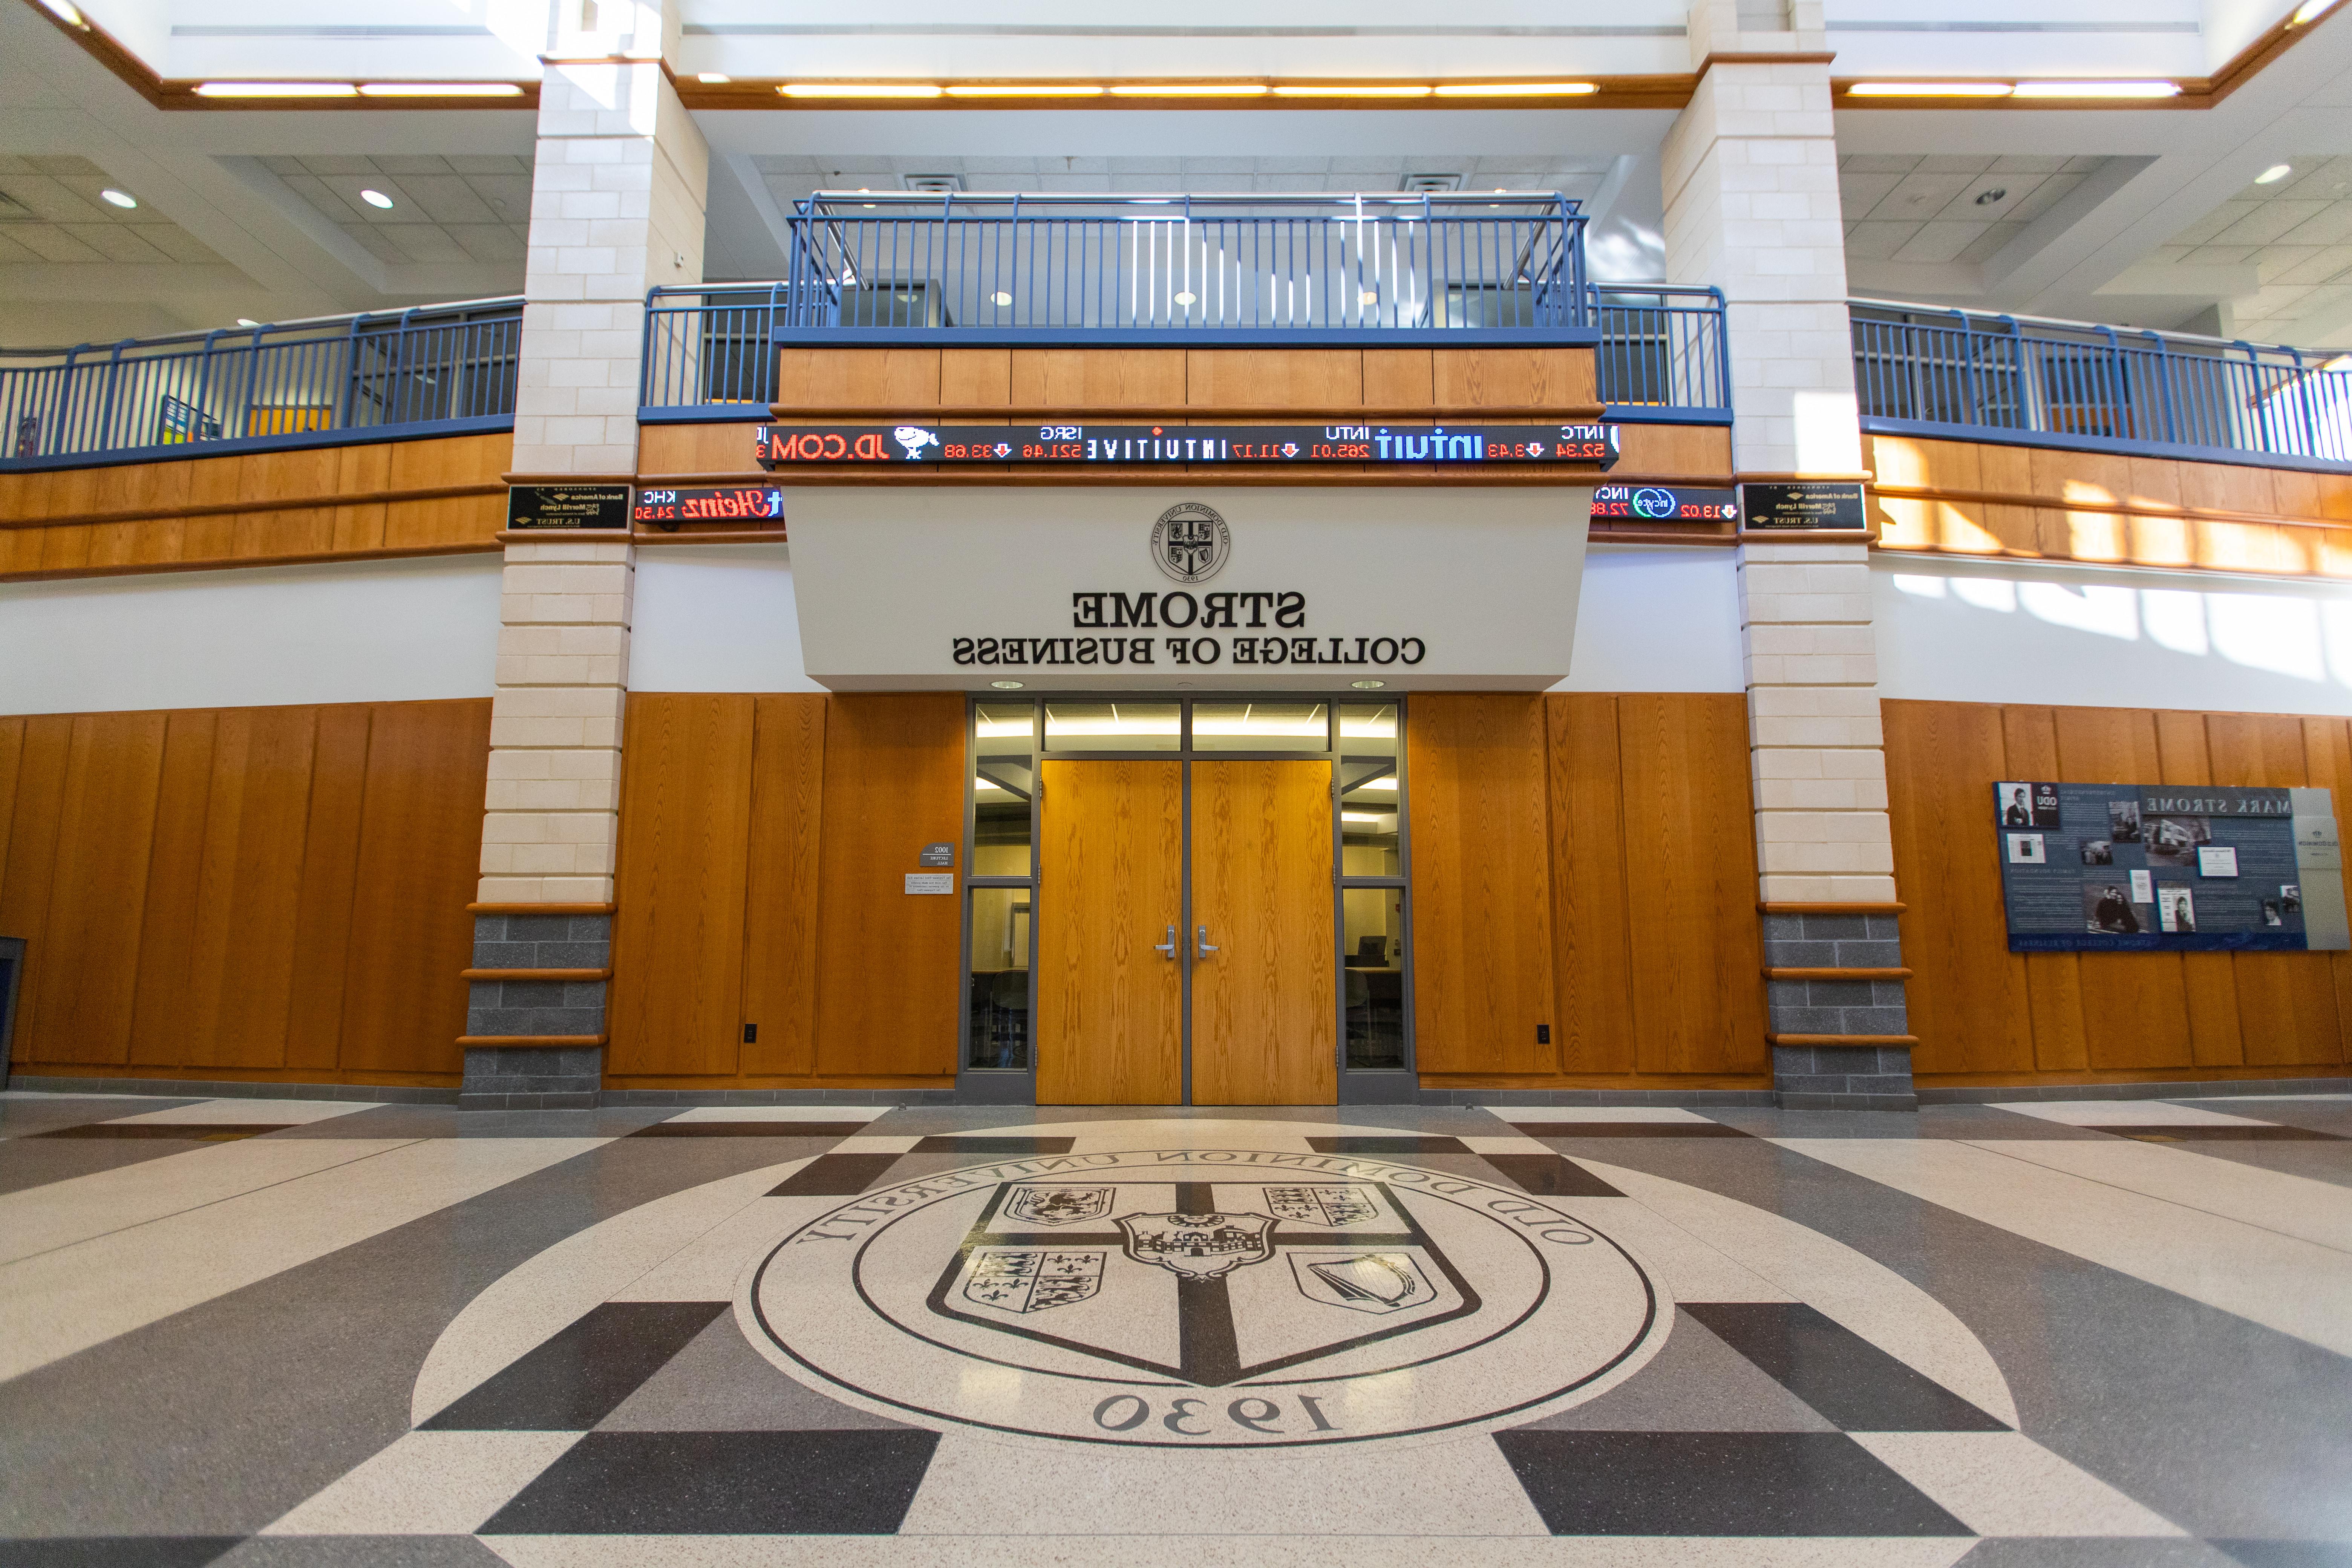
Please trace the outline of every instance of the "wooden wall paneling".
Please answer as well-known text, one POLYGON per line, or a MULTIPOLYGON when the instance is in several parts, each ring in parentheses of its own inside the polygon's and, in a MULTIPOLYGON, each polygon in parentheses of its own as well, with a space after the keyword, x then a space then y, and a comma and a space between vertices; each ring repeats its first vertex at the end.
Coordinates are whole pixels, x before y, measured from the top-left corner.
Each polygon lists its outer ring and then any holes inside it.
POLYGON ((935 348, 785 348, 781 350, 776 386, 778 406, 795 409, 845 407, 929 409, 940 405, 941 350, 935 348))
POLYGON ((1616 697, 1592 694, 1555 694, 1545 698, 1559 1069, 1566 1073, 1631 1073, 1636 1070, 1634 1018, 1626 917, 1625 844, 1616 697))
POLYGON ((27 955, 42 971, 46 1045, 42 1060, 118 1065, 127 1060, 135 983, 135 955, 163 747, 164 714, 146 713, 79 714, 73 720, 48 908, 37 950, 27 955))
MULTIPOLYGON (((286 496, 334 495, 341 464, 340 451, 331 447, 248 455, 241 485, 242 500, 268 500, 286 496)), ((320 552, 333 548, 333 513, 328 510, 292 509, 239 514, 236 552, 240 558, 320 552)))
MULTIPOLYGON (((338 448, 339 459, 333 488, 338 494, 358 494, 391 489, 389 479, 392 447, 386 443, 338 448)), ((382 548, 384 542, 386 508, 383 503, 337 506, 331 514, 331 548, 338 551, 382 548)))
POLYGON ((746 872, 752 795, 753 699, 742 694, 632 693, 628 699, 614 936, 614 978, 608 1007, 608 1075, 734 1073, 741 1029, 746 872))
POLYGON ((1431 350, 1425 349, 1369 349, 1361 351, 1362 399, 1367 405, 1387 407, 1411 407, 1429 405, 1434 401, 1434 374, 1431 350))
MULTIPOLYGON (((2178 953, 2085 953, 2078 955, 2087 1065, 2098 1069, 2186 1067, 2193 1061, 2185 974, 2178 953)), ((2058 772, 2052 774, 2015 774, 2011 777, 2050 777, 2074 783, 2137 784, 2158 777, 2161 765, 2154 715, 2148 711, 2062 706, 2052 711, 2058 749, 2058 772)), ((2085 836, 2068 826, 2048 849, 2080 860, 2075 840, 2085 836)))
MULTIPOLYGON (((2066 952, 2024 954, 2037 1068, 2043 1071, 2081 1069, 2089 1067, 2078 954, 2066 952)), ((2061 779, 2053 712, 2051 709, 2009 706, 1999 709, 2003 736, 2003 767, 1993 782, 2002 779, 2061 779)))
POLYGON ((336 704, 319 708, 309 813, 303 836, 293 932, 299 952, 286 1016, 284 1066, 331 1070, 338 1061, 342 1001, 349 964, 370 734, 374 711, 368 704, 336 704))
POLYGON ((167 715, 155 819, 136 953, 136 995, 128 1060, 142 1066, 175 1067, 186 1062, 194 1011, 192 969, 198 930, 205 840, 219 714, 212 710, 176 710, 167 715))
MULTIPOLYGON (((2332 717, 2305 719, 2305 754, 2310 785, 2329 788, 2341 841, 2347 821, 2352 819, 2352 802, 2347 802, 2347 791, 2352 791, 2352 721, 2332 717)), ((2337 1049, 2339 1059, 2352 1060, 2352 952, 2326 953, 2325 957, 2336 995, 2338 1024, 2337 1049)), ((0 759, 0 779, 5 779, 5 759, 0 759)))
POLYGON ((1618 697, 1625 847, 1626 919, 1638 1067, 1645 1072, 1755 1072, 1767 1066, 1767 1013, 1760 932, 1753 909, 1758 883, 1745 697, 1736 694, 1630 694, 1618 697))
POLYGON ((1619 468, 1629 473, 1726 480, 1734 473, 1729 430, 1721 426, 1673 426, 1639 424, 1622 426, 1619 468))
POLYGON ((941 350, 940 402, 944 405, 980 406, 983 405, 1008 406, 1012 401, 1012 351, 1008 348, 967 348, 941 350))
POLYGON ((50 571, 69 570, 89 565, 89 553, 95 532, 93 526, 80 524, 52 525, 40 531, 44 543, 39 569, 50 571))
MULTIPOLYGON (((2238 1004, 2248 1066, 2332 1063, 2344 1060, 2342 1031, 2331 960, 2317 954, 2287 952, 2231 954, 2236 971, 2238 1004)), ((2294 717, 2215 713, 2206 719, 2214 784, 2284 788, 2302 786, 2310 781, 2304 721, 2294 717)))
POLYGON ((740 1070, 747 1075, 807 1075, 814 1070, 814 1026, 826 700, 823 694, 772 694, 753 698, 748 867, 745 897, 740 1015, 744 1023, 758 1026, 758 1038, 740 1047, 740 1070))
POLYGON ((1990 808, 1990 784, 2007 776, 2000 709, 1989 705, 1888 700, 1882 703, 1896 884, 1911 903, 1900 919, 1904 963, 1915 971, 1906 993, 1918 1073, 2032 1072, 2036 1062, 2028 960, 2008 951, 1997 832, 1990 808))
POLYGON ((1187 403, 1201 406, 1275 405, 1304 412, 1363 405, 1365 379, 1362 350, 1262 349, 1192 350, 1187 352, 1187 403))
MULTIPOLYGON (((16 796, 20 763, 24 750, 26 721, 22 716, 0 715, 0 899, 5 899, 10 843, 16 814, 16 796)), ((24 933, 0 922, 0 935, 19 936, 24 933)))
POLYGON ((299 934, 296 925, 317 722, 315 707, 230 709, 220 716, 214 754, 191 980, 192 1013, 185 1063, 263 1069, 282 1067, 299 934))
POLYGON ((1594 351, 1589 348, 1475 348, 1432 350, 1435 400, 1442 406, 1527 406, 1588 405, 1598 401, 1594 351))
POLYGON ((1432 693, 1415 696, 1407 726, 1412 856, 1415 1034, 1422 1073, 1526 1073, 1556 1071, 1556 1045, 1537 1044, 1536 1026, 1557 1024, 1552 970, 1544 710, 1538 695, 1432 693))
POLYGON ((759 472, 754 454, 757 425, 748 423, 653 424, 640 426, 637 472, 646 475, 740 472, 748 474, 759 472))
POLYGON ((820 1074, 934 1075, 954 1071, 961 979, 960 900, 904 893, 904 879, 926 842, 961 842, 965 789, 965 705, 961 693, 835 694, 826 719, 819 907, 816 1067, 820 1074))
MULTIPOLYGON (((2232 1067, 2244 1065, 2243 1043, 2237 998, 2236 970, 2231 954, 2212 952, 2180 953, 2186 993, 2192 1058, 2197 1066, 2232 1067)), ((2158 771, 2150 780, 2159 784, 2200 786, 2212 784, 2203 714, 2159 710, 2153 715, 2157 726, 2158 771)))
POLYGON ((1087 407, 1174 411, 1185 402, 1186 351, 1181 349, 1040 349, 1012 350, 1012 394, 1013 405, 1024 408, 1087 407))
POLYGON ((44 953, 74 721, 70 715, 38 715, 23 719, 4 877, 0 877, 0 934, 27 938, 26 963, 19 983, 14 1055, 17 1061, 39 1060, 54 1042, 45 1016, 43 975, 47 966, 44 953))
POLYGON ((373 704, 344 991, 339 1063, 341 1069, 454 1074, 463 1067, 457 1038, 464 1033, 467 987, 459 975, 471 958, 473 918, 467 910, 478 874, 491 705, 488 699, 373 704))

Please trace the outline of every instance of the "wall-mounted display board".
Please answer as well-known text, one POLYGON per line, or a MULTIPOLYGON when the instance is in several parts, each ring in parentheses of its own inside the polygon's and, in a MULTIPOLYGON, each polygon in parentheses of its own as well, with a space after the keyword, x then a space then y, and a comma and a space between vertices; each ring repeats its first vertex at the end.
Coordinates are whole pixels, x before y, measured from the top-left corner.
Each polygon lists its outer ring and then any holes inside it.
POLYGON ((2035 780, 1997 783, 1993 800, 2011 951, 2342 951, 2352 947, 2346 917, 2337 830, 2329 790, 2065 784, 2035 780))
POLYGON ((516 485, 509 489, 508 530, 543 529, 627 529, 630 523, 631 487, 625 484, 593 484, 585 485, 516 485))
POLYGON ((632 515, 636 523, 673 531, 685 522, 782 522, 785 516, 782 489, 771 486, 735 485, 704 488, 638 489, 632 515))
POLYGON ((1365 425, 1188 426, 1174 419, 1159 424, 986 426, 795 424, 761 426, 754 452, 760 464, 771 470, 802 465, 851 467, 895 463, 1134 467, 1211 464, 1552 464, 1612 467, 1620 450, 1616 426, 1596 423, 1552 425, 1452 425, 1414 427, 1365 425))

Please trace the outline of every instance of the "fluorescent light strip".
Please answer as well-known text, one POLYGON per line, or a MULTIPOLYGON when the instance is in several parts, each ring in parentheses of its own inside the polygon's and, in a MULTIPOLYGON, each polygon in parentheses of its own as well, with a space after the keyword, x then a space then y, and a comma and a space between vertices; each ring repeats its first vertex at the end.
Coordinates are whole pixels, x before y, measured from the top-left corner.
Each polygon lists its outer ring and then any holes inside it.
POLYGON ((363 97, 515 97, 523 95, 524 88, 509 82, 456 82, 436 83, 408 82, 373 82, 361 84, 356 90, 363 97))
POLYGON ((2011 96, 2012 89, 2011 84, 2004 82, 1872 82, 1853 83, 1847 90, 1850 97, 1916 97, 2000 98, 2011 96))
POLYGON ((1429 86, 1399 84, 1364 85, 1283 85, 1273 88, 1275 96, 1292 97, 1369 98, 1416 98, 1431 96, 1436 89, 1429 86))
POLYGON ((44 6, 60 20, 74 27, 88 30, 89 24, 78 9, 67 0, 40 0, 44 6))
POLYGON ((1100 97, 1107 89, 1097 85, 1079 84, 1036 83, 1033 84, 964 84, 949 86, 944 90, 947 96, 958 98, 1034 98, 1055 97, 1100 97))
POLYGON ((2336 4, 2336 0, 2307 0, 2291 16, 2289 26, 2298 26, 2307 25, 2326 13, 2336 4))
POLYGON ((938 85, 911 83, 785 83, 776 89, 780 95, 792 98, 829 99, 934 99, 943 96, 944 89, 938 85))
POLYGON ((1378 814, 1343 811, 1340 815, 1342 822, 1378 825, 1389 819, 1387 814, 1378 814))
POLYGON ((277 82, 206 82, 198 84, 194 89, 195 95, 209 98, 235 99, 320 98, 345 98, 356 96, 358 90, 352 84, 339 82, 280 81, 277 82))
POLYGON ((1114 95, 1160 97, 1246 97, 1265 95, 1271 90, 1266 85, 1244 83, 1168 83, 1164 84, 1124 84, 1112 86, 1108 90, 1114 95))
POLYGON ((1434 95, 1444 97, 1466 96, 1580 96, 1596 93, 1599 89, 1595 82, 1570 82, 1540 83, 1443 83, 1433 89, 1434 95))
POLYGON ((2021 81, 2013 89, 2013 96, 2021 99, 2155 99, 2177 96, 2181 90, 2177 83, 2167 81, 2021 81))

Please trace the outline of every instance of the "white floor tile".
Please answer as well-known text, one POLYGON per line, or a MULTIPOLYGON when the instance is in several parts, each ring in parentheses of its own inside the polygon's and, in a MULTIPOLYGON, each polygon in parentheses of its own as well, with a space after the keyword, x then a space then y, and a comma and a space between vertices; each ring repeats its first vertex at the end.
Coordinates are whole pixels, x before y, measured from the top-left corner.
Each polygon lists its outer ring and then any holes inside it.
POLYGON ((2343 1307, 2352 1297, 2352 1257, 2327 1247, 1962 1142, 1948 1140, 1792 1139, 1775 1142, 1838 1168, 2344 1354, 2352 1354, 2352 1316, 2343 1307))
POLYGON ((1969 1140, 1978 1146, 2017 1159, 2231 1219, 2352 1254, 2352 1188, 2203 1154, 2195 1143, 2159 1145, 2123 1140, 1969 1140))
POLYGON ((210 1100, 199 1103, 107 1119, 110 1124, 193 1124, 302 1125, 383 1107, 381 1101, 314 1101, 240 1098, 210 1100))
POLYGON ((2190 1125, 2271 1125, 2253 1118, 2153 1100, 1999 1102, 1993 1108, 2077 1127, 2190 1125))
POLYGON ((412 1432, 334 1481, 263 1530, 263 1535, 360 1535, 468 1534, 480 1526, 581 1438, 576 1432, 412 1432))
POLYGON ((1850 1436, 1979 1535, 2011 1537, 2176 1537, 2188 1532, 2021 1433, 1856 1433, 1850 1436))

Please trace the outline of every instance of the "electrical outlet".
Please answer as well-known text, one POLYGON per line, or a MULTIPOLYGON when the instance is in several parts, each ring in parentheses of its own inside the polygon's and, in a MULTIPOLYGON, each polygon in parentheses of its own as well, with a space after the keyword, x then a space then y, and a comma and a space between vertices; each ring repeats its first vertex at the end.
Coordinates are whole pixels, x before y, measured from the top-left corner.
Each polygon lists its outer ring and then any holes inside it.
POLYGON ((1536 1035, 1538 1044, 1550 1044, 1550 1026, 1547 1024, 1537 1025, 1536 1035))
POLYGON ((756 1043, 757 1025, 752 1023, 748 1023, 743 1026, 742 1043, 747 1044, 756 1043))

